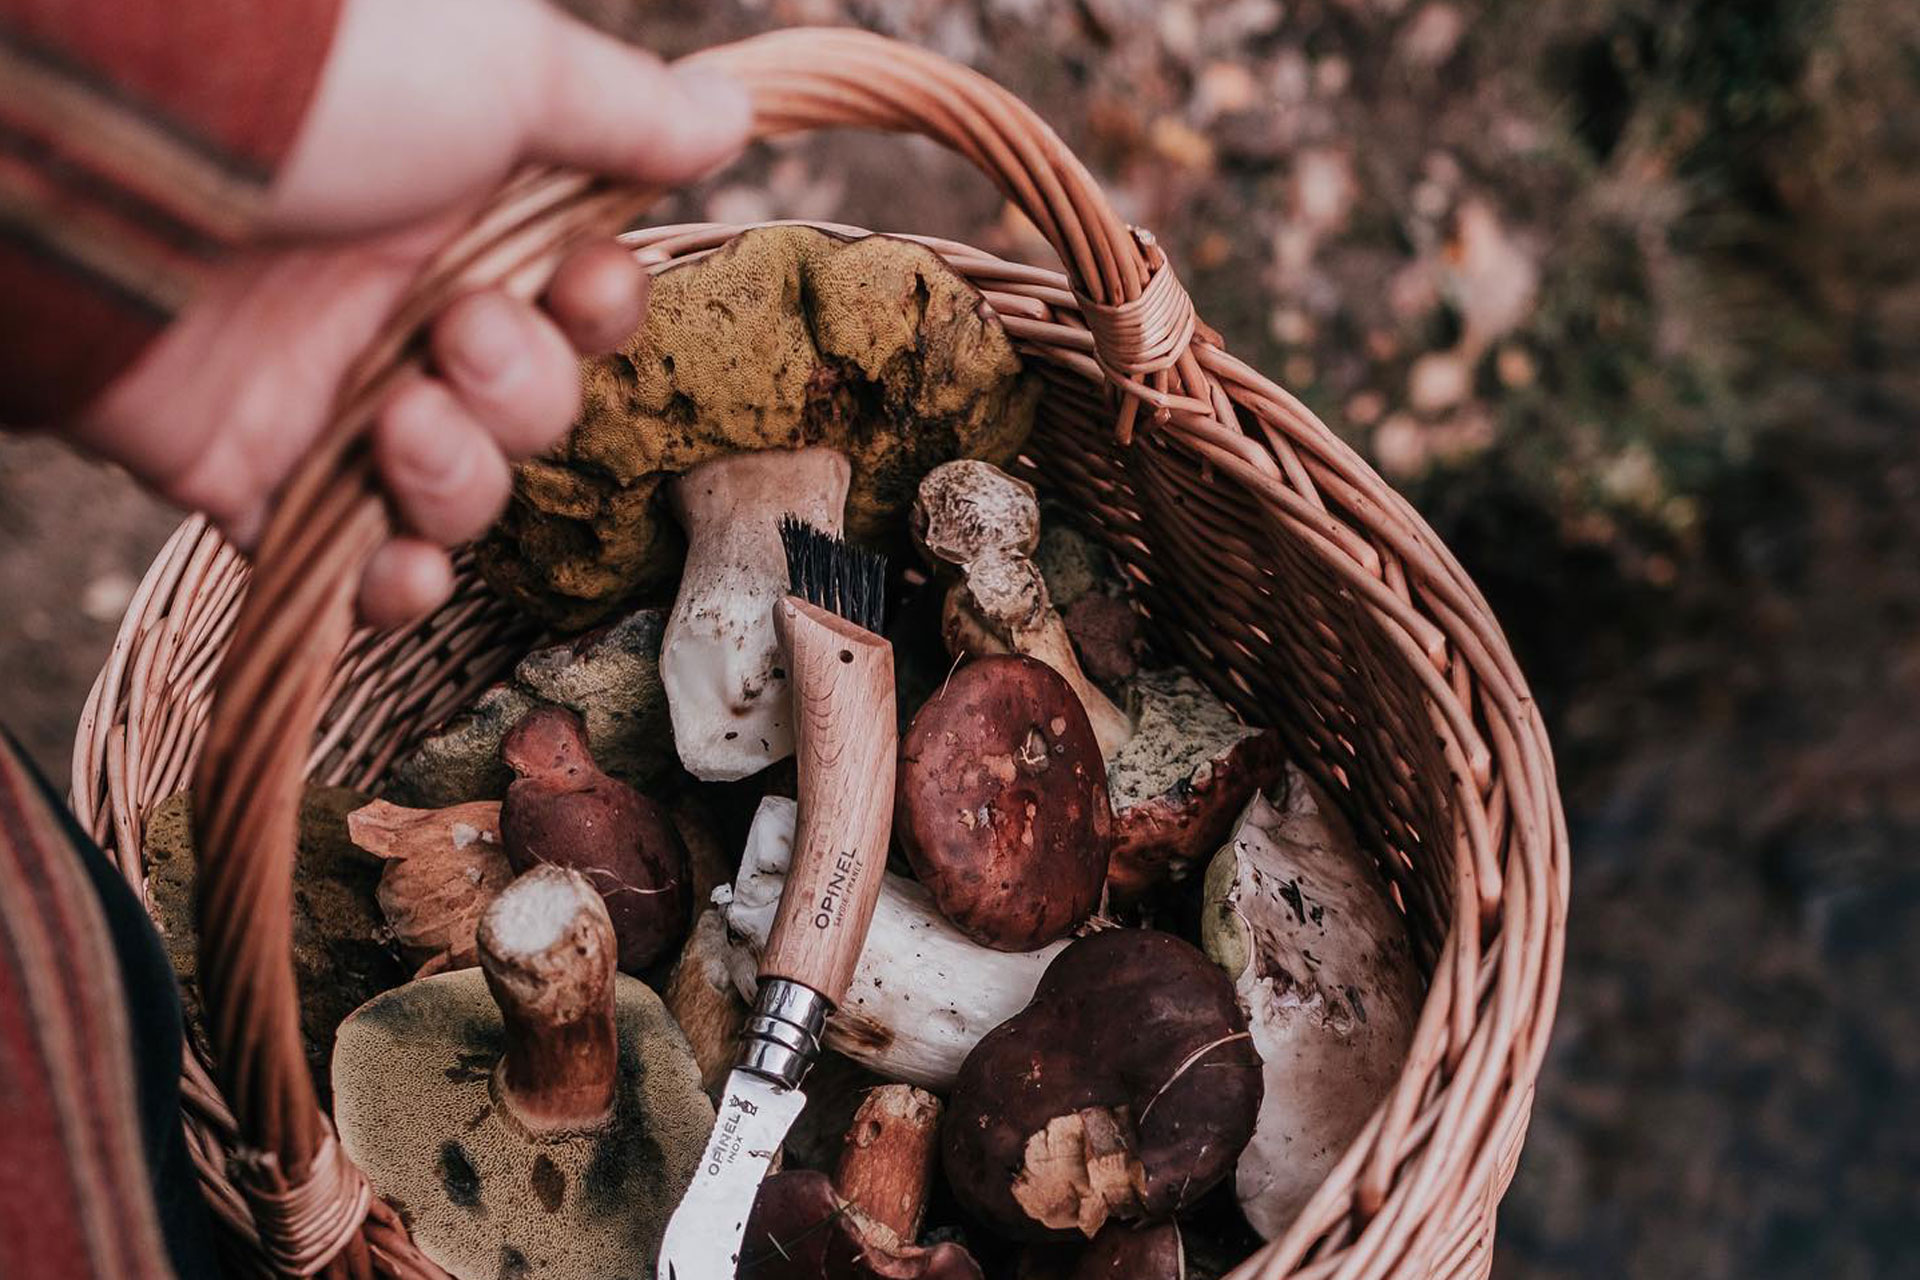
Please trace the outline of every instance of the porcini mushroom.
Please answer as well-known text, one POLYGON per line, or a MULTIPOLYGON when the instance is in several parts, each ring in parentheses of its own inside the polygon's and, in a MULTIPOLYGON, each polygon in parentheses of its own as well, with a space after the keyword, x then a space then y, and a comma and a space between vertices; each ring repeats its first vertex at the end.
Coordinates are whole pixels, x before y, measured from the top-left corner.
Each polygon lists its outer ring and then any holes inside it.
MULTIPOLYGON (((938 466, 922 480, 910 519, 914 538, 934 568, 960 574, 946 596, 942 625, 948 650, 956 656, 1018 652, 1051 666, 1077 693, 1101 746, 1115 818, 1108 882, 1115 901, 1125 904, 1212 854, 1253 791, 1276 780, 1282 763, 1276 734, 1249 727, 1194 679, 1176 671, 1139 674, 1127 687, 1129 707, 1122 710, 1088 677, 1033 555, 1041 540, 1039 507, 1032 487, 988 464, 969 460, 938 466)), ((1068 565, 1068 580, 1087 576, 1084 566, 1068 565)), ((1075 582, 1084 599, 1092 586, 1075 582)))
POLYGON ((618 942, 620 970, 635 975, 679 943, 689 926, 690 888, 686 850, 673 823, 656 804, 629 786, 600 772, 589 752, 582 720, 570 710, 549 706, 530 711, 504 738, 501 755, 517 776, 500 809, 501 836, 507 857, 516 873, 544 864, 569 867, 583 873, 605 900, 618 942))
POLYGON ((499 801, 476 801, 438 810, 409 809, 380 800, 354 810, 347 818, 348 833, 354 844, 386 861, 375 897, 405 957, 416 966, 415 977, 477 964, 476 929, 486 906, 514 877, 499 840, 499 801))
POLYGON ((1134 731, 1126 742, 1107 758, 1108 782, 1115 810, 1113 848, 1108 867, 1108 887, 1115 904, 1128 905, 1162 882, 1181 878, 1216 850, 1251 797, 1280 778, 1284 763, 1277 734, 1247 725, 1224 703, 1187 674, 1176 670, 1141 673, 1128 688, 1134 711, 1134 731))
POLYGON ((946 1178, 963 1207, 999 1232, 1022 1239, 1096 1235, 1109 1219, 1163 1219, 1186 1209, 1229 1174, 1253 1130, 1262 1090, 1260 1065, 1230 983, 1206 956, 1173 935, 1142 929, 1110 929, 1073 941, 1054 959, 1027 1007, 978 1042, 955 1081, 942 1143, 946 1178))
POLYGON ((905 1085, 890 1085, 871 1091, 855 1116, 835 1176, 804 1170, 779 1173, 762 1184, 746 1229, 738 1272, 742 1280, 980 1280, 981 1270, 964 1248, 948 1242, 923 1248, 916 1244, 934 1159, 940 1104, 931 1094, 905 1085))
MULTIPOLYGON (((968 1053, 983 1035, 1022 1009, 1064 941, 1029 952, 1000 952, 971 942, 939 913, 926 889, 909 879, 885 874, 873 921, 847 996, 828 1019, 825 1045, 886 1077, 942 1093, 949 1088, 968 1053)), ((768 795, 759 802, 734 886, 714 894, 730 935, 729 968, 738 991, 750 1003, 757 992, 757 961, 769 935, 790 862, 796 807, 792 799, 768 795)))
POLYGON ((728 965, 729 949, 724 921, 717 910, 708 910, 698 917, 669 977, 664 993, 666 1004, 688 1039, 700 1071, 703 1088, 715 1096, 735 1064, 738 1035, 745 1026, 751 1010, 735 986, 728 965))
POLYGON ((1061 616, 1053 608, 1044 579, 1031 557, 1039 541, 1039 510, 1033 487, 985 462, 964 459, 935 468, 922 479, 910 518, 915 541, 935 568, 959 573, 946 598, 943 620, 950 652, 980 655, 1013 652, 1032 657, 1053 668, 1070 685, 1082 703, 1104 755, 1113 753, 1133 732, 1128 716, 1084 675, 1061 616))
POLYGON ((946 918, 974 941, 1004 951, 1029 951, 1064 937, 1096 910, 1106 875, 1112 823, 1103 761, 1081 703, 1064 680, 1045 664, 1018 655, 995 655, 968 662, 919 710, 901 743, 894 830, 914 871, 946 918))
POLYGON ((660 518, 670 505, 686 527, 686 563, 661 657, 676 745, 685 768, 704 781, 743 777, 791 753, 789 699, 770 622, 755 602, 785 589, 786 572, 774 525, 793 512, 826 531, 843 531, 857 540, 883 535, 927 468, 957 456, 1011 458, 1031 428, 1039 383, 1024 376, 1009 336, 979 292, 925 247, 879 235, 848 241, 808 227, 780 226, 747 231, 715 251, 656 276, 646 325, 619 353, 587 364, 583 415, 563 448, 518 469, 513 505, 482 553, 483 568, 494 585, 562 626, 588 625, 625 597, 666 584, 677 566, 678 537, 660 518))
POLYGON ((1349 826, 1305 774, 1290 767, 1282 808, 1256 795, 1207 870, 1202 921, 1203 946, 1230 976, 1264 1065, 1265 1097, 1252 1140, 1239 1158, 1235 1190, 1249 1223, 1267 1239, 1284 1232, 1397 1081, 1418 1015, 1421 985, 1403 917, 1393 904, 1383 876, 1360 848, 1349 826))
POLYGON ((1187 1272, 1181 1230, 1176 1221, 1167 1221, 1138 1224, 1115 1220, 1109 1222, 1093 1239, 1071 1273, 1071 1280, 1186 1280, 1187 1272))
POLYGON ((479 926, 480 968, 420 979, 370 1000, 340 1026, 332 1061, 335 1121, 342 1144, 376 1191, 401 1210, 421 1251, 459 1280, 593 1280, 642 1274, 700 1157, 714 1117, 684 1039, 656 997, 642 983, 616 974, 612 925, 599 895, 576 872, 545 866, 523 876, 492 901, 479 926))

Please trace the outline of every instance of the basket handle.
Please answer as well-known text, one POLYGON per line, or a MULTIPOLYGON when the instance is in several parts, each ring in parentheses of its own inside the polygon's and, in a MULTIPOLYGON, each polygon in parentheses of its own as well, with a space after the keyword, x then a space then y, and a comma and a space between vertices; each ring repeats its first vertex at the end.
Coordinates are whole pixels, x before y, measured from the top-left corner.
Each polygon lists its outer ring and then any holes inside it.
MULTIPOLYGON (((617 231, 663 193, 542 169, 513 178, 469 229, 428 266, 348 377, 321 441, 286 488, 257 552, 252 581, 220 671, 194 787, 201 864, 197 892, 201 980, 221 1082, 248 1148, 241 1175, 274 1265, 296 1275, 323 1269, 356 1239, 363 1184, 333 1141, 312 1087, 301 1045, 290 944, 292 866, 303 761, 317 726, 324 688, 351 629, 355 584, 368 557, 393 531, 364 439, 373 413, 394 381, 421 360, 423 328, 459 292, 496 285, 526 299, 538 295, 564 251, 583 237, 617 231)), ((1217 416, 1225 398, 1188 349, 1196 331, 1192 308, 1150 238, 1124 225, 1085 168, 1029 108, 987 78, 930 53, 871 34, 842 29, 794 29, 710 50, 687 60, 740 78, 752 95, 757 138, 837 125, 919 133, 966 156, 1021 208, 1057 250, 1072 278, 1102 366, 1124 393, 1117 433, 1124 442, 1141 402, 1158 412, 1217 416)), ((366 1253, 356 1246, 351 1271, 364 1274, 366 1253)))

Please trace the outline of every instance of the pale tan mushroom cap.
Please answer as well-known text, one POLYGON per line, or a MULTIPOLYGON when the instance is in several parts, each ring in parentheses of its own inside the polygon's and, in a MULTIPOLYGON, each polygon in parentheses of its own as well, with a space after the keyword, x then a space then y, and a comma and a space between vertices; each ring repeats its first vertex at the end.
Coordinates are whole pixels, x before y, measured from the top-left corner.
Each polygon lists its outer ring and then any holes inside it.
POLYGON ((397 1207, 424 1253, 460 1280, 640 1280, 649 1277, 667 1221, 694 1172, 715 1118, 687 1041, 658 998, 636 979, 615 978, 621 1077, 612 1124, 600 1132, 545 1141, 534 1139, 495 1102, 490 1078, 504 1046, 501 1018, 479 969, 425 978, 380 995, 361 1007, 340 1027, 333 1056, 334 1115, 342 1144, 377 1192, 397 1207))

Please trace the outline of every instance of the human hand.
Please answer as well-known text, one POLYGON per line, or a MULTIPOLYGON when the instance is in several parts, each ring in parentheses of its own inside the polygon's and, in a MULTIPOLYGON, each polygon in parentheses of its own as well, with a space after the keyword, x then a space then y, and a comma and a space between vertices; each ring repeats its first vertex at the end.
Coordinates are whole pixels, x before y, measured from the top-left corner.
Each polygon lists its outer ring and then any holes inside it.
MULTIPOLYGON (((206 512, 243 547, 259 534, 275 494, 316 440, 342 378, 423 265, 519 162, 538 159, 665 185, 692 179, 731 157, 745 141, 750 113, 744 91, 712 74, 677 73, 534 0, 346 0, 330 58, 296 144, 271 193, 259 246, 235 255, 127 372, 106 390, 71 433, 75 443, 124 466, 164 498, 206 512)), ((479 535, 503 510, 511 485, 510 462, 554 444, 578 411, 577 354, 612 350, 640 323, 647 279, 630 255, 609 241, 575 251, 561 267, 538 308, 489 290, 461 298, 431 328, 432 373, 396 388, 377 416, 372 448, 402 532, 371 559, 360 586, 360 611, 368 622, 389 626, 428 613, 451 592, 452 568, 444 547, 479 535)))

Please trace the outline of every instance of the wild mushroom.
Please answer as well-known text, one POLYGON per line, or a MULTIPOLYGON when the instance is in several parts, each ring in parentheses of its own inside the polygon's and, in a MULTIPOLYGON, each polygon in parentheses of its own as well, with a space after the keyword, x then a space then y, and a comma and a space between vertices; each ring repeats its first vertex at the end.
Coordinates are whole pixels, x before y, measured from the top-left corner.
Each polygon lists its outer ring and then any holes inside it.
MULTIPOLYGON (((1115 819, 1108 882, 1115 901, 1125 905, 1213 852, 1252 792, 1276 779, 1282 762, 1276 735, 1247 726, 1223 703, 1182 672, 1141 673, 1127 688, 1130 709, 1122 710, 1088 678, 1033 555, 1040 540, 1039 507, 1032 487, 986 463, 962 460, 937 467, 922 480, 911 518, 914 537, 931 564, 961 574, 947 596, 942 623, 948 648, 956 656, 1017 652, 1045 662, 1073 687, 1087 713, 1105 758, 1115 819)), ((1076 583, 1083 596, 1092 589, 1076 583)))
POLYGON ((1133 734, 1107 761, 1109 787, 1115 809, 1114 842, 1108 870, 1108 888, 1116 905, 1131 904, 1160 883, 1184 877, 1194 865, 1212 856, 1251 797, 1280 778, 1284 763, 1277 734, 1246 725, 1234 711, 1190 676, 1180 671, 1142 672, 1128 688, 1135 714, 1133 734))
POLYGON ((725 926, 719 911, 707 910, 696 921, 667 982, 663 999, 689 1041, 700 1072, 703 1087, 713 1096, 722 1087, 736 1060, 738 1035, 745 1026, 751 1010, 734 985, 728 965, 729 949, 725 926))
POLYGON ((1031 558, 1039 539, 1039 509, 1033 488, 986 462, 963 460, 936 467, 922 480, 911 514, 911 527, 918 546, 935 568, 959 572, 946 600, 943 621, 950 652, 980 655, 1015 652, 1048 664, 1066 680, 1081 701, 1104 754, 1112 754, 1132 733, 1130 721, 1083 673, 1062 619, 1052 606, 1045 581, 1031 558))
POLYGON ((342 1144, 377 1192, 400 1208, 420 1249, 459 1280, 497 1280, 498 1276, 577 1280, 633 1275, 657 1249, 666 1224, 701 1156, 714 1114, 683 1038, 657 998, 643 984, 616 974, 613 930, 602 900, 577 872, 544 866, 520 878, 490 904, 479 929, 480 968, 420 979, 374 998, 341 1024, 333 1055, 334 1118, 342 1144))
POLYGON ((501 835, 507 857, 516 873, 544 864, 573 868, 585 875, 605 900, 618 940, 620 970, 635 975, 678 944, 689 926, 690 886, 686 850, 673 823, 659 807, 629 786, 602 773, 590 755, 581 718, 561 707, 540 707, 529 713, 507 734, 501 754, 517 776, 500 810, 501 835))
POLYGON ((1138 929, 1109 929, 1072 942, 1050 965, 1029 1006, 978 1042, 955 1082, 943 1138, 944 1169, 961 1206, 999 1232, 1021 1240, 1097 1234, 1109 1219, 1164 1219, 1189 1207, 1229 1173, 1252 1132, 1261 1097, 1260 1064, 1229 982, 1198 950, 1170 934, 1138 929))
POLYGON ((905 1085, 889 1085, 870 1092, 854 1119, 834 1178, 812 1171, 785 1171, 763 1182, 747 1225, 739 1269, 741 1280, 978 1280, 982 1271, 963 1247, 947 1242, 923 1248, 916 1244, 934 1157, 941 1103, 932 1095, 905 1085))
POLYGON ((1289 768, 1283 809, 1256 795, 1207 871, 1202 922, 1204 949, 1230 975, 1264 1065, 1265 1099, 1252 1140, 1238 1160, 1236 1192, 1249 1223, 1267 1239, 1284 1232, 1397 1081, 1418 1015, 1421 986, 1405 924, 1376 865, 1361 850, 1346 822, 1302 772, 1289 768))
POLYGON ((666 616, 664 608, 642 608, 592 632, 531 651, 516 664, 511 682, 490 687, 471 705, 434 728, 391 768, 382 794, 398 802, 428 809, 502 797, 513 779, 500 756, 500 743, 512 726, 537 706, 553 703, 581 714, 601 769, 638 789, 655 785, 670 770, 677 770, 666 700, 660 681, 659 657, 666 616))
POLYGON ((1138 1224, 1115 1220, 1108 1223, 1091 1242, 1070 1275, 1072 1280, 1186 1280, 1187 1272, 1181 1231, 1177 1222, 1169 1221, 1138 1224))
POLYGON ((804 226, 751 229, 714 252, 656 276, 646 326, 621 352, 587 365, 583 416, 560 451, 519 468, 513 505, 481 556, 493 584, 552 620, 574 627, 596 620, 621 599, 666 584, 677 565, 677 539, 660 516, 670 506, 686 529, 686 561, 661 657, 676 745, 685 768, 704 781, 743 777, 791 753, 789 699, 765 602, 785 588, 786 572, 774 525, 793 512, 826 531, 842 532, 859 540, 884 535, 926 469, 956 456, 1011 457, 1031 428, 1039 384, 1026 377, 1002 324, 977 290, 923 246, 878 235, 847 241, 804 226))
MULTIPOLYGON (((1022 953, 995 951, 972 942, 942 916, 923 887, 900 876, 885 875, 875 915, 848 994, 828 1020, 824 1044, 889 1078, 944 1093, 977 1040, 1025 1006, 1048 965, 1066 943, 1022 953)), ((725 921, 731 946, 728 963, 736 988, 749 1003, 756 996, 758 959, 770 932, 790 861, 795 817, 794 800, 770 795, 759 802, 735 884, 714 894, 725 921)))
POLYGON ((995 655, 968 662, 919 710, 901 743, 894 830, 916 875, 945 917, 975 942, 1004 951, 1029 951, 1066 936, 1097 908, 1106 874, 1112 822, 1104 765, 1080 701, 1062 678, 1040 661, 1017 655, 995 655))
POLYGON ((405 957, 416 966, 416 978, 478 964, 476 929, 486 906, 514 877, 500 842, 498 801, 477 801, 442 809, 409 809, 381 800, 365 805, 347 816, 348 833, 354 844, 386 861, 375 897, 405 957))

